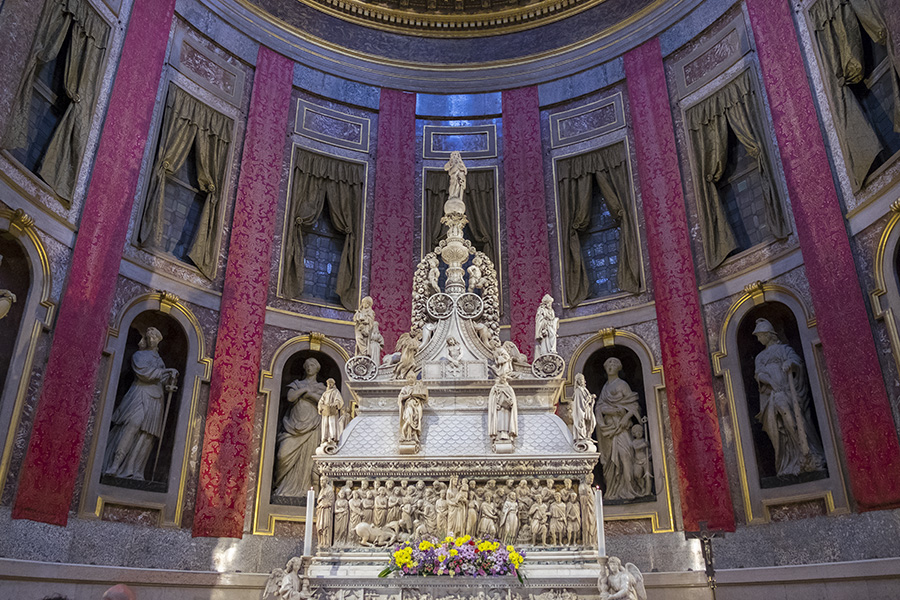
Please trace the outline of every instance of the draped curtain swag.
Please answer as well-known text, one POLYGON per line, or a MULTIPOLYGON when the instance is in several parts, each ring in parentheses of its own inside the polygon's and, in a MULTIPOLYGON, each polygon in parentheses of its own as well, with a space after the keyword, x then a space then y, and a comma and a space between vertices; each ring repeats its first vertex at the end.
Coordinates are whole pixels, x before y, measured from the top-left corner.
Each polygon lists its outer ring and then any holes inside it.
POLYGON ((617 287, 621 290, 636 293, 640 291, 641 284, 640 269, 640 249, 637 242, 635 222, 630 206, 631 187, 624 144, 616 145, 558 161, 557 165, 560 219, 559 228, 562 245, 562 254, 566 299, 571 306, 576 306, 590 296, 590 283, 584 263, 580 234, 586 231, 591 221, 592 185, 596 181, 610 212, 619 228, 617 287))
POLYGON ((290 224, 286 242, 283 287, 285 295, 290 298, 300 298, 304 288, 304 250, 303 229, 312 227, 320 216, 327 200, 333 227, 345 236, 337 279, 337 292, 346 310, 356 310, 358 302, 357 283, 360 268, 358 252, 358 226, 362 204, 362 192, 364 180, 364 165, 358 164, 299 150, 294 169, 292 195, 288 218, 290 224))
POLYGON ((222 210, 221 196, 232 126, 232 121, 194 98, 176 86, 170 86, 156 161, 139 234, 140 245, 161 247, 164 227, 164 212, 166 179, 182 167, 192 148, 195 152, 196 165, 199 188, 206 196, 197 228, 187 254, 204 276, 212 280, 216 273, 220 215, 222 210))
MULTIPOLYGON (((483 251, 497 267, 496 243, 497 219, 494 198, 494 170, 468 170, 465 194, 466 215, 469 221, 468 230, 473 242, 484 247, 483 251)), ((425 173, 425 251, 430 252, 447 235, 448 229, 439 221, 443 215, 443 206, 448 197, 449 183, 449 176, 447 172, 431 170, 425 173)))
POLYGON ((854 93, 848 86, 863 81, 867 76, 860 25, 877 44, 886 47, 889 63, 889 75, 892 83, 892 118, 895 131, 900 132, 900 58, 896 54, 883 14, 876 0, 821 0, 810 8, 816 40, 830 90, 836 128, 844 146, 847 161, 857 189, 862 185, 873 163, 883 147, 854 93))
POLYGON ((43 65, 56 59, 71 29, 70 47, 65 58, 64 84, 66 94, 70 101, 48 144, 38 175, 52 187, 67 208, 71 206, 71 201, 90 128, 91 115, 96 104, 103 62, 110 27, 84 0, 48 0, 45 4, 28 61, 13 102, 2 144, 3 148, 21 148, 26 146, 29 122, 29 115, 35 82, 43 65))
POLYGON ((725 210, 717 186, 727 166, 729 126, 751 157, 755 158, 762 181, 766 221, 770 231, 777 239, 786 238, 791 231, 774 184, 771 167, 764 141, 765 137, 760 110, 761 104, 752 88, 751 71, 747 70, 721 89, 688 110, 687 121, 694 155, 700 178, 698 205, 703 244, 709 269, 718 267, 737 246, 732 228, 727 219, 725 210))

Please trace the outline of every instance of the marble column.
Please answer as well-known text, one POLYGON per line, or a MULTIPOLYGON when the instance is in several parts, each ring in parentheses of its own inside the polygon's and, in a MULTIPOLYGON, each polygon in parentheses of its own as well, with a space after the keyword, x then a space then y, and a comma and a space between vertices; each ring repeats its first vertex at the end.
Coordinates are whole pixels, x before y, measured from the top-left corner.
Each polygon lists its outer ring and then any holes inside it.
POLYGON ((157 2, 135 2, 130 18, 79 227, 66 286, 62 298, 28 448, 22 468, 12 514, 13 518, 24 518, 65 526, 72 499, 94 394, 94 388, 113 304, 121 257, 149 130, 172 20, 175 0, 161 0, 157 2))
POLYGON ((238 183, 210 388, 210 397, 205 429, 193 530, 194 537, 242 537, 247 485, 252 449, 254 407, 257 397, 271 255, 288 129, 294 62, 264 47, 259 48, 238 183))
POLYGON ((704 523, 709 530, 734 531, 734 519, 712 382, 712 374, 690 244, 686 211, 664 70, 658 37, 625 54, 626 81, 633 120, 639 182, 641 191, 663 362, 670 420, 679 479, 685 531, 699 531, 704 523))
MULTIPOLYGON (((779 147, 825 360, 839 423, 846 464, 853 494, 859 507, 866 510, 900 505, 900 449, 869 320, 844 221, 833 179, 789 4, 786 0, 746 0, 779 147)), ((840 465, 829 465, 829 469, 840 469, 840 465)), ((813 61, 809 68, 819 68, 813 61)))
POLYGON ((392 352, 400 335, 411 328, 411 314, 413 275, 418 258, 414 250, 414 214, 420 193, 415 190, 415 154, 416 150, 415 129, 416 94, 390 89, 382 89, 380 97, 375 180, 374 219, 370 281, 371 294, 385 344, 384 353, 392 352))
POLYGON ((540 131, 540 116, 537 86, 502 91, 502 149, 507 240, 507 263, 510 301, 511 338, 526 355, 533 357, 535 338, 534 322, 536 311, 542 297, 551 291, 551 283, 546 198, 543 177, 543 158, 540 131))

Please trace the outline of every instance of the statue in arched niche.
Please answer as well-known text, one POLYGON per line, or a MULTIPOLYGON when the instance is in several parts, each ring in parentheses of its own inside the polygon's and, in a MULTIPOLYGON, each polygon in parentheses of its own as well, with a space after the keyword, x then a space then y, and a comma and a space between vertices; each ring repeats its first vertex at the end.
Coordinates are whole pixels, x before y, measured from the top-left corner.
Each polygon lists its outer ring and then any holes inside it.
POLYGON ((617 357, 610 357, 603 363, 608 378, 602 389, 596 404, 600 458, 606 484, 605 497, 611 500, 630 500, 643 495, 643 473, 636 473, 635 445, 632 430, 633 426, 642 422, 642 417, 637 395, 624 380, 619 377, 619 373, 622 369, 622 362, 617 357))
POLYGON ((326 385, 316 380, 322 365, 314 358, 308 358, 302 363, 306 377, 302 380, 295 380, 288 386, 287 399, 293 406, 283 419, 283 431, 277 435, 278 446, 274 482, 276 496, 304 497, 312 482, 312 457, 319 442, 321 417, 318 412, 318 402, 326 389, 326 385))
POLYGON ((778 476, 789 476, 824 470, 825 464, 821 441, 817 433, 810 408, 810 398, 803 361, 792 348, 780 340, 771 323, 765 318, 756 319, 756 325, 753 333, 765 348, 755 357, 755 377, 759 386, 760 400, 760 411, 757 417, 775 450, 776 472, 778 476))
POLYGON ((157 446, 163 435, 166 408, 165 393, 173 394, 179 371, 166 367, 157 349, 164 336, 154 327, 147 327, 131 359, 134 381, 113 413, 111 435, 106 449, 103 473, 110 476, 143 480, 147 464, 151 457, 155 442, 157 446))

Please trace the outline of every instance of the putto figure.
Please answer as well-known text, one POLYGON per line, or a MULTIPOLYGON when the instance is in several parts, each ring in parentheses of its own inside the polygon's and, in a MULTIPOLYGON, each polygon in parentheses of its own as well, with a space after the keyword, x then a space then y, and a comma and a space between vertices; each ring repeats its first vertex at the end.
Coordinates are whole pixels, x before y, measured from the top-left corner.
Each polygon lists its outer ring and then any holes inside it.
POLYGON ((449 194, 448 200, 444 203, 444 214, 448 216, 455 213, 465 214, 465 205, 463 199, 466 186, 467 168, 463 162, 460 151, 452 151, 449 160, 444 166, 444 170, 447 171, 450 177, 449 194))
POLYGON ((355 356, 368 356, 378 365, 381 359, 381 352, 385 341, 380 331, 373 307, 373 300, 369 295, 362 299, 359 309, 354 313, 354 322, 356 345, 355 356))
POLYGON ((760 411, 757 417, 775 450, 776 472, 778 476, 789 476, 824 470, 825 464, 821 443, 812 418, 809 391, 804 374, 803 362, 792 348, 780 340, 770 322, 762 318, 757 320, 753 333, 765 348, 755 358, 755 377, 759 385, 760 401, 760 411))
POLYGON ((321 417, 321 442, 319 448, 326 453, 331 453, 335 451, 343 430, 342 412, 344 405, 344 401, 340 392, 336 387, 334 379, 330 378, 326 380, 326 389, 319 400, 318 405, 318 412, 321 417))
POLYGON ((170 394, 175 391, 178 374, 177 369, 167 368, 158 352, 158 347, 163 338, 159 330, 153 327, 148 327, 131 359, 131 364, 135 379, 112 416, 112 429, 105 456, 104 473, 116 477, 144 480, 146 468, 155 443, 162 439, 165 419, 164 384, 170 394))
POLYGON ((601 600, 648 600, 644 584, 644 579, 639 569, 633 563, 628 563, 623 567, 620 558, 612 556, 608 560, 607 571, 599 578, 598 585, 601 600))
POLYGON ((555 314, 553 307, 553 298, 549 295, 545 295, 542 299, 536 313, 535 326, 535 359, 550 354, 557 354, 557 333, 559 325, 559 319, 555 314))

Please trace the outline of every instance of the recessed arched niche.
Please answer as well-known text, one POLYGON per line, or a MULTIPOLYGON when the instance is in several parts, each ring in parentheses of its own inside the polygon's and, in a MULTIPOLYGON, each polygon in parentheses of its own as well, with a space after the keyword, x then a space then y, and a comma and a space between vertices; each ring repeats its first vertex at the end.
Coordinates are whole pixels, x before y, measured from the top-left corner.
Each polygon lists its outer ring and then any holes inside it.
POLYGON ((270 368, 262 373, 260 389, 266 400, 265 421, 256 494, 256 506, 254 520, 254 533, 273 534, 276 521, 305 522, 306 494, 310 487, 318 490, 318 477, 313 466, 312 457, 320 443, 320 418, 317 412, 317 403, 329 377, 334 380, 344 399, 345 420, 352 414, 352 394, 344 386, 344 366, 349 356, 339 345, 321 334, 316 333, 295 338, 285 343, 274 354, 270 368))
POLYGON ((712 356, 716 373, 724 378, 729 402, 746 516, 749 523, 769 522, 769 507, 816 500, 823 502, 828 513, 843 513, 849 510, 834 441, 833 430, 817 358, 819 341, 814 320, 808 314, 806 308, 792 291, 780 286, 758 282, 748 287, 732 306, 725 320, 720 340, 721 349, 712 356))
POLYGON ((187 465, 187 443, 191 436, 201 383, 208 381, 211 361, 206 355, 200 325, 190 310, 175 297, 164 293, 143 296, 133 301, 123 313, 115 330, 110 333, 105 351, 110 360, 107 383, 99 413, 82 512, 87 517, 101 517, 105 503, 155 509, 159 512, 159 524, 179 526, 182 514, 182 501, 187 465))
POLYGON ((898 321, 897 312, 900 308, 900 229, 897 225, 900 221, 900 201, 895 201, 891 206, 891 217, 885 227, 878 245, 874 266, 874 272, 875 286, 871 293, 874 316, 884 321, 893 351, 893 356, 898 372, 900 372, 900 321, 898 321))
POLYGON ((674 531, 660 407, 664 397, 662 369, 655 361, 647 345, 638 336, 626 331, 606 329, 586 341, 576 350, 570 363, 566 396, 571 399, 575 375, 581 373, 590 392, 596 395, 595 408, 597 423, 594 438, 602 457, 594 468, 594 483, 604 490, 605 520, 650 520, 653 532, 674 531), (603 390, 609 379, 605 366, 612 359, 618 359, 622 369, 613 368, 620 381, 608 386, 605 395, 603 390))
POLYGON ((31 376, 35 353, 40 336, 50 329, 56 306, 50 299, 52 281, 47 253, 30 217, 23 211, 0 210, 0 298, 0 340, 0 432, 3 442, 0 458, 0 486, 6 479, 17 427, 31 376))

